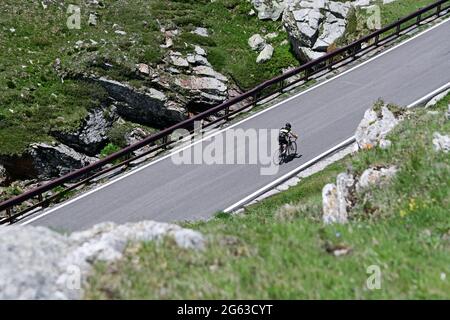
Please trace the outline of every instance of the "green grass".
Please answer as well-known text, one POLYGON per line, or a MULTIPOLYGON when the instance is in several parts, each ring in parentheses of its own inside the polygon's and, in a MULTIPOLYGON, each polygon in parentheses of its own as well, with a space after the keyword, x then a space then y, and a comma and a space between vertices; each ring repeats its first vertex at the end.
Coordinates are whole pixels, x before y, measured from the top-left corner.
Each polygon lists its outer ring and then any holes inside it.
POLYGON ((209 240, 207 248, 201 252, 179 249, 169 239, 160 245, 149 243, 129 247, 124 259, 112 265, 99 264, 90 279, 85 298, 93 299, 305 299, 450 299, 450 193, 450 159, 446 153, 436 153, 432 146, 432 135, 435 130, 450 135, 450 122, 444 119, 444 113, 450 100, 449 95, 433 109, 438 110, 440 115, 430 115, 423 109, 406 114, 404 121, 389 135, 394 145, 388 150, 374 149, 357 153, 331 165, 324 170, 305 179, 298 185, 246 209, 245 215, 235 216, 220 214, 210 221, 182 224, 205 233, 209 240), (351 166, 357 175, 371 165, 395 165, 400 169, 393 181, 383 188, 375 188, 358 196, 357 206, 351 211, 351 221, 346 225, 324 226, 321 222, 321 190, 326 183, 334 182, 338 173, 351 166), (382 274, 380 290, 368 290, 366 284, 368 277, 367 268, 372 265, 380 266, 382 274), (338 258, 326 250, 336 246, 352 248, 350 254, 338 258), (282 209, 288 203, 293 205, 295 209, 282 209))

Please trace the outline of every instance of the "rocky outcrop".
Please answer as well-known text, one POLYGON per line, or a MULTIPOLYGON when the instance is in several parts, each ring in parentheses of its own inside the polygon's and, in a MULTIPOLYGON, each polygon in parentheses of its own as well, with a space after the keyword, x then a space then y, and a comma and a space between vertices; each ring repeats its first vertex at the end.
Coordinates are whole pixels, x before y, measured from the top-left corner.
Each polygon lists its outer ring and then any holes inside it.
POLYGON ((388 181, 393 178, 396 174, 398 170, 396 166, 386 167, 378 167, 370 168, 364 171, 359 178, 356 187, 356 192, 361 192, 367 189, 372 186, 380 187, 384 183, 388 181))
POLYGON ((360 194, 372 187, 380 187, 395 177, 398 170, 395 166, 389 167, 375 167, 365 170, 358 178, 349 173, 342 173, 337 176, 336 184, 328 184, 324 186, 322 193, 323 214, 322 219, 325 224, 339 223, 343 224, 348 222, 350 212, 356 203, 360 194))
POLYGON ((287 7, 283 15, 283 23, 287 31, 294 51, 299 59, 305 61, 319 57, 337 40, 344 35, 346 28, 347 20, 346 20, 352 5, 348 2, 344 3, 325 0, 302 0, 300 1, 292 1, 287 7))
POLYGON ((63 143, 79 152, 84 153, 90 156, 96 156, 106 144, 108 140, 107 132, 112 126, 114 122, 117 118, 115 108, 97 108, 90 111, 88 115, 76 132, 64 132, 58 131, 53 133, 53 136, 63 143))
POLYGON ((118 114, 126 119, 137 123, 159 127, 168 126, 172 124, 186 119, 187 116, 184 108, 176 103, 168 101, 167 96, 162 92, 152 88, 146 88, 138 89, 126 84, 104 78, 96 79, 108 92, 110 96, 118 102, 116 106, 118 114))
POLYGON ((442 152, 446 153, 450 152, 450 136, 446 135, 441 135, 440 133, 436 132, 434 132, 433 137, 433 141, 434 150, 437 152, 442 152))
POLYGON ((36 143, 31 145, 21 156, 3 156, 0 161, 4 166, 9 176, 13 179, 35 179, 46 180, 64 175, 74 170, 88 165, 98 160, 97 158, 86 156, 63 144, 57 143, 52 144, 40 143, 36 143))
POLYGON ((346 223, 348 220, 348 212, 352 204, 350 197, 355 184, 355 180, 351 174, 342 173, 337 176, 336 184, 328 184, 324 187, 322 192, 323 206, 323 220, 325 224, 338 223, 346 223))
POLYGON ((384 139, 389 132, 396 127, 400 120, 396 118, 394 114, 385 106, 381 106, 381 112, 376 112, 373 108, 366 111, 363 119, 360 123, 356 131, 355 135, 357 144, 359 149, 369 149, 378 146, 380 142, 384 139))
POLYGON ((85 231, 79 232, 66 236, 42 227, 20 226, 0 227, 0 255, 4 261, 9 262, 0 264, 0 299, 82 299, 83 292, 82 288, 93 265, 97 262, 110 262, 121 258, 127 245, 144 241, 161 241, 166 237, 173 239, 175 244, 182 248, 200 250, 205 246, 205 239, 200 233, 171 224, 144 221, 144 222, 116 225, 112 223, 103 223, 85 231))
POLYGON ((228 98, 228 79, 222 74, 214 70, 207 59, 207 54, 205 50, 198 46, 194 46, 194 52, 189 53, 185 56, 178 52, 171 51, 166 59, 172 67, 166 67, 165 72, 160 74, 159 81, 159 85, 176 95, 172 98, 181 100, 188 110, 192 107, 196 109, 201 110, 221 103, 228 98))

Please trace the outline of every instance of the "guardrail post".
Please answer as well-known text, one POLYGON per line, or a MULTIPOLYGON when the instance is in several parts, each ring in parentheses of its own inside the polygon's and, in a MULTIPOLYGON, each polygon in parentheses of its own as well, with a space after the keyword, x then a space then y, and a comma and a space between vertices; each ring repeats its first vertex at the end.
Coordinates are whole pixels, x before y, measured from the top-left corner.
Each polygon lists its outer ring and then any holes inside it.
POLYGON ((165 144, 169 143, 168 142, 169 136, 167 135, 162 138, 163 149, 167 150, 167 146, 165 144))
POLYGON ((228 105, 225 110, 225 118, 224 118, 227 123, 229 120, 229 114, 230 110, 228 105))
POLYGON ((379 35, 378 33, 375 37, 375 46, 378 46, 379 44, 379 35))
POLYGON ((420 25, 421 21, 421 15, 420 13, 417 17, 417 20, 416 24, 419 25, 420 25))
POLYGON ((11 209, 13 208, 9 208, 7 209, 6 210, 6 214, 8 218, 11 218, 11 209))
POLYGON ((41 192, 38 196, 38 201, 41 202, 43 201, 43 196, 41 192))
POLYGON ((256 91, 255 94, 253 96, 253 106, 256 107, 257 103, 257 98, 258 94, 256 91))
POLYGON ((441 11, 441 5, 440 3, 437 7, 437 11, 436 14, 439 18, 441 11))

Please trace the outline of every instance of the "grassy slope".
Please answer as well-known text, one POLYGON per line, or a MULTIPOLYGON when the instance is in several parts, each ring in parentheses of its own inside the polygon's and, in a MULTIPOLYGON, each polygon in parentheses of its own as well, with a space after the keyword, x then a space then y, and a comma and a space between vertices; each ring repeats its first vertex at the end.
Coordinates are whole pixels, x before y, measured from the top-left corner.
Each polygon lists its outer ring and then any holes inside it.
POLYGON ((450 122, 444 120, 443 112, 450 101, 449 95, 434 109, 439 111, 439 115, 431 115, 422 110, 416 110, 390 135, 393 145, 389 150, 373 149, 346 158, 302 181, 299 185, 247 209, 245 216, 220 215, 211 221, 186 225, 209 235, 211 239, 207 251, 198 253, 177 248, 168 241, 159 246, 152 243, 130 248, 124 260, 112 266, 98 265, 95 274, 91 277, 86 298, 175 298, 184 299, 199 298, 290 299, 311 298, 316 299, 441 298, 450 299, 450 158, 447 154, 433 152, 432 135, 435 130, 450 135, 450 122), (371 165, 385 165, 396 164, 401 170, 389 186, 370 191, 365 201, 360 197, 357 206, 352 212, 352 221, 347 225, 323 226, 320 221, 321 207, 321 191, 324 184, 335 181, 336 175, 351 165, 358 174, 371 165), (382 290, 368 290, 365 285, 368 277, 366 270, 371 264, 380 266, 382 273, 382 290), (349 255, 336 257, 327 252, 326 247, 341 245, 353 248, 349 255), (295 205, 295 210, 280 209, 286 202, 295 205))
MULTIPOLYGON (((274 58, 261 66, 256 64, 257 53, 248 49, 247 39, 255 33, 268 33, 280 30, 280 22, 264 21, 248 16, 251 6, 249 2, 241 0, 194 1, 120 0, 105 0, 106 8, 95 10, 99 15, 98 26, 87 26, 90 9, 86 8, 82 0, 60 1, 65 6, 50 5, 45 11, 38 0, 25 1, 3 0, 0 5, 0 119, 0 154, 21 153, 30 142, 53 140, 48 133, 52 130, 70 130, 77 127, 89 108, 99 105, 107 95, 102 89, 71 78, 81 72, 92 71, 120 80, 129 80, 135 85, 145 85, 144 81, 137 79, 133 69, 136 63, 155 63, 159 61, 163 53, 159 47, 164 41, 157 20, 166 25, 176 25, 184 31, 175 44, 175 49, 185 50, 184 43, 199 43, 209 50, 209 59, 215 68, 233 78, 242 89, 249 89, 264 80, 279 74, 283 68, 297 64, 288 45, 280 45, 287 35, 279 31, 279 36, 271 41, 275 48, 274 58), (66 11, 68 3, 81 5, 82 21, 81 30, 69 30, 66 25, 68 15, 66 11), (61 82, 53 67, 56 57, 61 59, 63 68, 67 71, 65 83, 61 82), (211 33, 210 39, 194 36, 188 32, 197 26, 207 27, 211 33), (75 43, 82 39, 88 45, 79 51, 74 48, 75 43), (114 25, 127 32, 126 36, 116 35, 114 25), (105 70, 103 62, 113 64, 112 68, 105 70), (98 44, 89 44, 91 39, 98 44)), ((401 0, 383 7, 383 23, 387 23, 428 3, 433 0, 401 0)))

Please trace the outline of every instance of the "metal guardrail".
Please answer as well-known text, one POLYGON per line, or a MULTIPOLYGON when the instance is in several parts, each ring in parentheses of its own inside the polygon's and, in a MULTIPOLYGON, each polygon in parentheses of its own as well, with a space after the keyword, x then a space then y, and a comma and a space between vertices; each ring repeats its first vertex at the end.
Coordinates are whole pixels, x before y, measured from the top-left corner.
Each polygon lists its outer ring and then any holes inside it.
POLYGON ((372 49, 399 37, 402 33, 418 26, 424 21, 434 17, 438 17, 450 9, 450 0, 440 0, 419 10, 370 34, 363 37, 344 47, 338 49, 286 73, 264 82, 252 89, 238 96, 208 110, 163 130, 96 162, 15 197, 0 203, 0 212, 6 212, 6 217, 0 220, 0 224, 14 223, 18 219, 33 210, 48 207, 53 201, 58 199, 68 192, 74 190, 107 173, 125 166, 138 159, 160 150, 164 150, 178 141, 170 141, 170 137, 173 132, 180 129, 187 129, 192 135, 195 122, 202 121, 208 121, 203 128, 211 126, 222 121, 228 121, 230 117, 254 106, 260 101, 284 90, 300 82, 307 82, 312 76, 324 71, 330 70, 335 66, 351 59, 355 59, 359 55, 363 56, 372 49), (154 146, 148 150, 138 155, 133 155, 133 152, 147 146, 154 146), (60 192, 45 197, 46 193, 53 191, 58 187, 65 188, 60 192), (35 199, 39 202, 29 205, 23 205, 35 199), (286 84, 286 80, 294 77, 297 78, 286 84), (239 105, 237 109, 230 110, 230 107, 239 105), (211 116, 215 116, 214 120, 210 121, 211 116), (72 185, 66 186, 72 181, 72 185), (160 145, 155 144, 162 141, 160 145))

